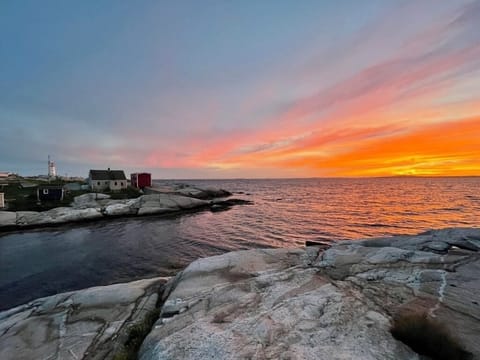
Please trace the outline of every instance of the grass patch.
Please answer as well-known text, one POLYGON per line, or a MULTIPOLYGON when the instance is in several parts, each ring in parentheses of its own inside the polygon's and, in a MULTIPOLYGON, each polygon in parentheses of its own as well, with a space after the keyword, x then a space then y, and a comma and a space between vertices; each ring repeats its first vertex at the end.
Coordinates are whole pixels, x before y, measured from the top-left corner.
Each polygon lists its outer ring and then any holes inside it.
POLYGON ((128 331, 128 335, 123 347, 123 348, 114 355, 113 360, 133 360, 137 359, 138 351, 143 341, 148 334, 151 330, 154 324, 159 317, 160 313, 160 309, 156 308, 148 313, 147 314, 141 323, 136 324, 130 327, 128 331))
POLYGON ((471 354, 464 350, 459 342, 455 339, 444 325, 430 318, 425 314, 406 314, 395 316, 393 324, 390 330, 394 338, 403 342, 419 354, 427 356, 435 360, 466 360, 471 359, 471 354))
MULTIPOLYGON (((73 201, 75 197, 87 193, 91 193, 91 190, 77 190, 65 191, 63 200, 55 201, 45 201, 39 202, 37 198, 37 187, 43 185, 51 185, 62 186, 68 183, 68 182, 56 179, 49 182, 21 181, 19 180, 11 181, 1 187, 0 192, 4 192, 7 207, 6 210, 11 211, 44 211, 59 207, 68 207, 73 201), (31 187, 23 187, 21 183, 35 185, 31 187)), ((110 195, 111 199, 128 199, 140 197, 141 194, 138 189, 129 187, 120 191, 112 192, 106 191, 102 192, 110 195)))

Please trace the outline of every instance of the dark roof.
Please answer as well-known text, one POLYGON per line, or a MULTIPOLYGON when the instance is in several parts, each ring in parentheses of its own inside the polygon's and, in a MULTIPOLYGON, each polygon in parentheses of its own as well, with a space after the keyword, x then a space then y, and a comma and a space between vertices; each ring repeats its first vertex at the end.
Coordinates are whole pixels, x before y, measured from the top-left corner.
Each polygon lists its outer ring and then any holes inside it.
POLYGON ((38 189, 63 189, 63 186, 61 185, 38 185, 38 189))
POLYGON ((126 178, 123 170, 90 170, 89 175, 89 177, 93 180, 126 180, 126 178))

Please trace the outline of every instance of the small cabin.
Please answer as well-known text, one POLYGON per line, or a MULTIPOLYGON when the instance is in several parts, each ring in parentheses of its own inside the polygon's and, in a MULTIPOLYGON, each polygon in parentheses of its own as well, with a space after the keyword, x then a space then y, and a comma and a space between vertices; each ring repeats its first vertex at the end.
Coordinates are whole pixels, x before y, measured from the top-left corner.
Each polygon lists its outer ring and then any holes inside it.
POLYGON ((123 170, 112 170, 109 168, 106 170, 90 170, 89 173, 88 183, 93 191, 117 191, 126 189, 128 184, 123 170))
POLYGON ((151 187, 152 185, 151 173, 134 173, 132 174, 131 175, 131 186, 137 188, 142 189, 146 187, 151 187))
POLYGON ((55 201, 59 201, 63 200, 64 196, 64 190, 62 186, 39 186, 37 190, 37 197, 38 201, 43 202, 55 201))

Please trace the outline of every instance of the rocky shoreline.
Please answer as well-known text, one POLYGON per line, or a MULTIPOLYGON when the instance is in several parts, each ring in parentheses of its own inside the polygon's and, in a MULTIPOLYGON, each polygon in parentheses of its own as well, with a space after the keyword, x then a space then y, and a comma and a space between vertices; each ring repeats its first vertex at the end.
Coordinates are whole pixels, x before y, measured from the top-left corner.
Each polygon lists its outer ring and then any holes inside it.
POLYGON ((71 223, 81 223, 113 218, 173 214, 210 208, 213 211, 225 210, 234 205, 245 204, 251 204, 249 200, 227 198, 232 194, 224 190, 218 189, 200 189, 192 187, 185 186, 173 189, 169 188, 156 190, 152 189, 149 194, 143 195, 137 198, 120 200, 111 199, 109 195, 97 193, 89 193, 75 197, 70 207, 60 207, 41 212, 33 211, 20 211, 16 212, 6 211, 0 211, 0 232, 55 226, 71 223))
MULTIPOLYGON (((429 231, 418 235, 335 242, 328 248, 324 245, 295 249, 263 249, 232 252, 195 261, 160 288, 165 279, 156 279, 89 289, 45 298, 0 313, 0 359, 114 359, 125 342, 125 331, 135 326, 127 321, 139 322, 142 315, 132 316, 132 312, 138 312, 140 304, 151 304, 144 311, 150 311, 154 302, 158 302, 159 317, 143 342, 138 355, 141 360, 166 359, 366 359, 427 359, 393 336, 390 330, 396 319, 410 313, 433 321, 450 333, 461 350, 460 359, 480 359, 480 302, 480 229, 456 228, 429 231)), ((433 330, 428 336, 436 337, 433 330)))

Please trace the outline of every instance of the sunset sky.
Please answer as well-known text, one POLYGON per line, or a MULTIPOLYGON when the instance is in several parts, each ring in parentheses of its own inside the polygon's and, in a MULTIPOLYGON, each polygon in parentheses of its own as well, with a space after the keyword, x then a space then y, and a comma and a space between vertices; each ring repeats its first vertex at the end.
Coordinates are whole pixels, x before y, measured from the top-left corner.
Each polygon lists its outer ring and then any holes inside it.
POLYGON ((480 1, 464 0, 268 1, 185 1, 72 1, 2 0, 0 4, 0 170, 29 175, 46 174, 48 154, 56 161, 59 174, 87 176, 89 169, 109 168, 152 172, 155 178, 224 178, 423 175, 480 175, 480 1))

